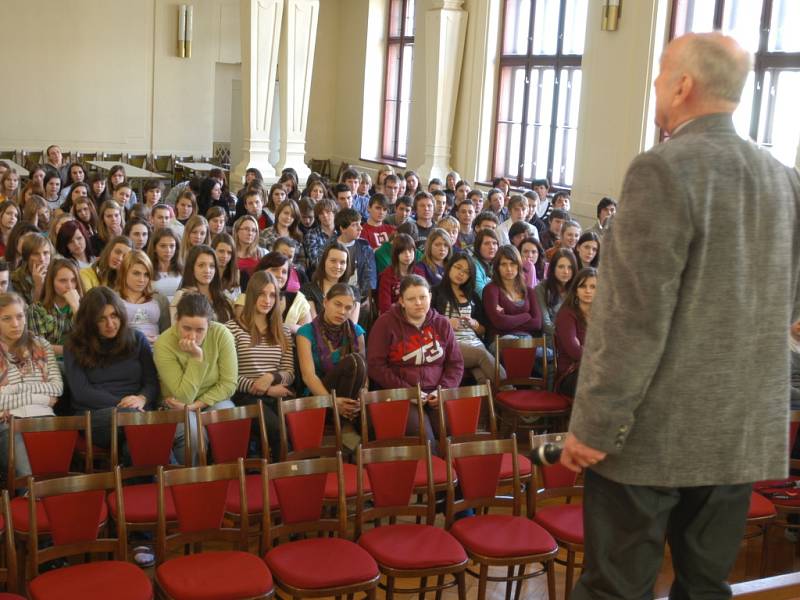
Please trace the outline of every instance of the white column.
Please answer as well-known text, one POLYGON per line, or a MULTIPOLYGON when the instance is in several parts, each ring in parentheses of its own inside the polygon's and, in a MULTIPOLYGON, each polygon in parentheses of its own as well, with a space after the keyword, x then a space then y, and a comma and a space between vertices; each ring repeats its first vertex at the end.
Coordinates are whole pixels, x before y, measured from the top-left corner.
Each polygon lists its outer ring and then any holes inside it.
POLYGON ((425 13, 425 53, 424 57, 425 73, 425 163, 415 169, 423 182, 435 177, 443 179, 450 169, 452 136, 464 49, 468 13, 462 9, 463 0, 430 0, 431 9, 425 13))
POLYGON ((284 0, 285 23, 281 33, 279 59, 280 119, 281 127, 279 170, 289 167, 294 168, 302 183, 311 171, 305 163, 307 122, 319 10, 319 0, 284 0))
POLYGON ((231 181, 242 182, 247 168, 258 168, 267 181, 276 179, 275 169, 269 161, 270 141, 274 99, 274 88, 276 76, 284 0, 241 0, 241 46, 243 137, 242 158, 231 175, 231 181))

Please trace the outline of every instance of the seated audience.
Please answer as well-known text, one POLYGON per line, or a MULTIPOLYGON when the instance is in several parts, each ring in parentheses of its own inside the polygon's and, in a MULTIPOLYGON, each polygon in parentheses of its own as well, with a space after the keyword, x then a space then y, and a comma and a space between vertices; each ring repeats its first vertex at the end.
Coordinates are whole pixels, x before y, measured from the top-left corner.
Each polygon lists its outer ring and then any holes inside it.
POLYGON ((435 228, 434 213, 434 203, 432 195, 428 192, 424 191, 420 191, 414 197, 414 206, 415 220, 418 230, 420 243, 426 240, 431 231, 435 228))
POLYGON ((237 406, 246 406, 259 401, 263 402, 269 444, 272 460, 277 460, 280 446, 279 420, 277 403, 283 398, 295 396, 291 388, 294 381, 294 344, 291 332, 283 326, 278 299, 280 292, 275 278, 269 272, 261 271, 251 276, 245 296, 245 304, 240 316, 226 323, 234 338, 239 368, 237 389, 232 399, 237 406))
POLYGON ((302 246, 292 238, 282 237, 275 240, 273 244, 273 251, 283 254, 289 261, 290 266, 289 273, 289 277, 286 287, 286 292, 294 292, 299 290, 303 284, 308 283, 308 277, 304 267, 296 259, 296 255, 298 248, 302 246))
POLYGON ((572 251, 567 249, 560 249, 554 255, 548 267, 546 278, 537 285, 535 291, 542 317, 542 331, 549 336, 553 336, 556 316, 577 272, 576 260, 572 251))
POLYGON ((473 202, 466 200, 457 206, 455 214, 459 224, 458 245, 463 248, 474 244, 476 233, 472 226, 475 219, 475 211, 473 202))
MULTIPOLYGON (((18 418, 54 415, 53 408, 63 391, 63 381, 53 350, 48 342, 29 331, 26 321, 26 304, 22 297, 12 292, 0 293, 0 372, 4 373, 0 381, 0 411, 12 418, 18 418)), ((15 467, 17 476, 30 475, 31 469, 22 435, 15 436, 15 467)), ((9 459, 8 418, 0 420, 0 466, 7 470, 9 459)))
POLYGON ((510 245, 505 245, 500 247, 493 261, 493 273, 491 282, 486 285, 483 291, 483 302, 490 327, 492 345, 496 336, 505 337, 528 337, 540 335, 542 327, 542 314, 533 288, 527 287, 523 275, 522 259, 516 248, 510 245))
POLYGON ((216 255, 217 263, 217 268, 220 274, 221 284, 223 291, 231 302, 235 302, 241 294, 240 275, 236 251, 236 246, 231 235, 223 232, 215 236, 211 242, 211 246, 216 255))
POLYGON ((154 232, 163 228, 169 228, 173 230, 180 240, 183 236, 184 230, 184 225, 177 220, 174 216, 172 206, 165 204, 158 204, 152 208, 150 220, 154 232))
POLYGON ((41 232, 35 225, 21 221, 13 228, 9 237, 9 241, 5 253, 5 258, 12 272, 19 267, 22 261, 22 247, 27 235, 34 234, 40 237, 41 232))
POLYGON ((87 411, 91 413, 93 444, 106 449, 110 447, 110 431, 111 415, 114 408, 126 411, 141 411, 154 408, 159 395, 159 384, 150 344, 141 332, 130 326, 124 306, 118 296, 107 287, 101 286, 92 289, 86 294, 77 313, 73 330, 65 345, 64 351, 65 371, 71 394, 73 409, 79 414, 87 411))
POLYGON ((575 277, 560 309, 557 315, 555 325, 555 345, 558 357, 556 379, 556 390, 570 397, 574 396, 584 344, 587 324, 590 318, 591 307, 595 293, 597 281, 597 270, 591 267, 587 267, 580 270, 575 277))
POLYGON ((390 265, 380 275, 378 291, 378 310, 380 314, 387 312, 398 299, 401 281, 407 276, 414 272, 416 247, 412 238, 404 233, 397 233, 392 240, 392 252, 390 265))
POLYGON ((595 233, 600 237, 604 235, 611 220, 615 214, 617 209, 617 203, 612 199, 604 196, 597 205, 597 222, 590 228, 587 231, 595 233))
POLYGON ((163 193, 163 189, 160 181, 153 179, 151 179, 144 182, 142 187, 143 199, 143 204, 148 208, 152 210, 153 207, 161 202, 163 193))
POLYGON ((6 248, 11 232, 18 221, 20 216, 20 210, 16 203, 11 200, 6 200, 0 203, 0 257, 5 255, 6 248))
POLYGON ((233 229, 233 238, 236 244, 237 267, 243 278, 242 285, 246 285, 246 278, 253 273, 260 259, 266 255, 267 251, 258 245, 258 225, 256 219, 250 215, 246 214, 238 219, 234 224, 233 229))
POLYGON ((123 235, 124 225, 125 227, 124 214, 122 206, 113 200, 106 200, 100 207, 98 211, 98 225, 97 234, 92 238, 93 252, 96 255, 100 255, 108 242, 114 237, 123 235))
POLYGON ((396 228, 384 223, 388 210, 388 204, 386 198, 381 194, 376 194, 369 199, 368 216, 366 222, 362 225, 361 238, 367 241, 372 249, 376 250, 384 243, 389 240, 396 228))
POLYGON ((413 199, 408 196, 400 196, 392 206, 387 197, 387 203, 390 213, 383 222, 386 224, 394 227, 398 227, 411 219, 413 204, 413 199), (391 212, 393 208, 395 212, 391 212))
POLYGON ((193 247, 201 245, 210 245, 210 237, 208 223, 204 217, 198 215, 194 215, 184 224, 184 231, 180 245, 181 259, 185 262, 189 252, 193 247))
MULTIPOLYGON (((344 246, 337 242, 333 242, 324 249, 319 266, 313 274, 310 281, 301 286, 300 290, 310 303, 310 315, 312 320, 318 315, 322 313, 325 297, 328 291, 337 283, 345 283, 349 280, 351 268, 349 254, 344 246)), ((360 303, 354 308, 352 317, 357 323, 360 307, 360 303)), ((354 294, 358 296, 358 290, 354 288, 354 294)))
POLYGON ((118 270, 126 254, 133 249, 132 243, 126 236, 115 236, 108 241, 100 255, 91 265, 80 270, 81 283, 85 293, 94 287, 101 286, 114 287, 118 270))
POLYGON ((597 268, 599 264, 600 254, 600 238, 598 234, 593 231, 586 231, 580 237, 577 242, 575 249, 575 253, 578 269, 585 267, 590 267, 597 268))
MULTIPOLYGON (((449 320, 462 356, 465 369, 470 369, 475 380, 479 383, 490 383, 494 379, 495 365, 494 356, 488 351, 483 341, 486 319, 481 299, 475 292, 475 265, 465 254, 455 254, 447 263, 441 282, 432 291, 432 307, 449 320)), ((505 377, 504 370, 501 365, 501 376, 505 377)))
POLYGON ((198 206, 195 194, 189 189, 187 189, 178 196, 175 202, 175 219, 180 225, 185 226, 191 217, 198 214, 198 206))
POLYGON ((32 195, 25 204, 22 209, 22 221, 33 225, 42 231, 47 231, 51 217, 50 211, 43 197, 38 195, 32 195))
POLYGON ((87 244, 91 249, 92 254, 95 255, 93 243, 94 237, 97 233, 98 229, 98 218, 94 203, 90 198, 78 198, 73 204, 71 211, 76 220, 81 222, 85 228, 89 236, 87 239, 87 244))
MULTIPOLYGON (((274 241, 284 236, 292 239, 301 244, 303 240, 301 233, 299 232, 300 216, 297 203, 292 200, 285 200, 276 208, 274 225, 262 231, 258 237, 258 245, 268 252, 273 250, 274 241)), ((304 262, 304 256, 299 259, 301 263, 304 262)))
POLYGON ((323 198, 314 205, 314 214, 316 223, 305 235, 303 241, 303 246, 307 261, 307 268, 311 273, 316 269, 323 251, 326 246, 336 238, 335 225, 335 216, 337 208, 335 202, 327 198, 323 198))
POLYGON ((559 248, 568 248, 574 252, 578 241, 581 235, 581 225, 576 221, 568 220, 563 223, 561 230, 561 233, 559 238, 552 247, 546 250, 546 257, 548 261, 559 248))
POLYGON ((423 255, 423 251, 416 243, 418 240, 418 232, 416 224, 413 220, 409 219, 400 225, 396 230, 388 242, 385 242, 374 254, 375 256, 376 270, 379 274, 391 265, 392 249, 392 241, 395 236, 402 233, 411 237, 415 244, 415 262, 421 261, 423 255))
POLYGON ((226 232, 227 217, 227 213, 224 208, 217 206, 213 206, 208 209, 205 215, 208 225, 210 238, 213 239, 216 235, 226 232))
POLYGON ((505 206, 506 202, 506 196, 503 191, 495 187, 489 190, 487 194, 487 199, 488 209, 494 213, 501 222, 506 221, 509 217, 508 208, 505 206))
POLYGON ((180 258, 180 240, 175 231, 168 227, 156 230, 150 241, 148 249, 148 256, 153 266, 152 288, 171 302, 181 282, 183 275, 183 264, 180 258))
POLYGON ((27 304, 41 300, 43 296, 45 278, 52 258, 52 248, 48 239, 38 235, 27 235, 22 240, 20 265, 12 272, 10 278, 14 291, 21 295, 27 304))
POLYGON ((533 238, 529 237, 522 240, 518 247, 523 261, 523 274, 525 281, 526 287, 535 288, 539 282, 543 280, 546 268, 545 254, 540 242, 533 238))
MULTIPOLYGON (((353 312, 359 303, 352 287, 343 283, 335 283, 326 293, 322 310, 311 322, 304 325, 297 331, 296 343, 301 375, 305 388, 304 395, 326 395, 336 390, 336 400, 340 417, 353 423, 359 414, 359 396, 367 385, 367 367, 365 359, 364 329, 353 318, 353 312)), ((347 429, 355 429, 351 424, 347 429)))
MULTIPOLYGON (((286 256, 277 252, 271 252, 259 261, 256 271, 268 270, 274 276, 278 284, 280 292, 279 302, 284 325, 289 328, 292 333, 296 333, 299 327, 311 321, 310 304, 302 292, 287 292, 286 287, 288 280, 290 263, 286 256)), ((240 297, 236 304, 238 312, 244 304, 244 298, 240 297)))
POLYGON ((90 244, 90 235, 81 221, 73 219, 64 223, 57 233, 55 247, 58 254, 65 258, 71 259, 76 263, 79 268, 85 268, 91 265, 92 260, 95 258, 90 244))
POLYGON ((118 276, 115 283, 115 291, 119 294, 127 314, 127 320, 130 326, 144 334, 149 343, 153 344, 160 334, 170 326, 169 300, 164 296, 153 290, 152 284, 153 274, 153 266, 146 253, 140 250, 132 250, 124 258, 118 270, 118 276))
POLYGON ((57 357, 61 357, 66 339, 72 328, 83 294, 78 270, 74 262, 65 258, 57 258, 50 264, 45 281, 42 301, 29 305, 27 313, 28 325, 32 333, 45 339, 50 343, 53 350, 57 357))
POLYGON ((175 324, 178 317, 177 308, 183 295, 196 291, 206 298, 211 308, 209 318, 213 321, 223 323, 233 318, 233 311, 232 304, 225 295, 222 289, 220 272, 217 268, 216 255, 211 247, 204 245, 193 247, 187 257, 180 289, 176 292, 170 305, 171 323, 175 324))
MULTIPOLYGON (((177 303, 175 323, 159 337, 154 346, 154 359, 160 381, 162 404, 166 409, 202 411, 235 407, 231 399, 235 392, 238 378, 237 356, 233 335, 224 325, 213 320, 221 312, 213 308, 205 295, 194 292, 186 292, 177 303)), ((181 423, 176 430, 174 450, 176 456, 184 456, 186 431, 181 423)), ((197 464, 198 426, 196 414, 190 420, 193 463, 197 464)), ((207 246, 199 246, 190 253, 188 261, 199 255, 205 258, 207 246)))
POLYGON ((560 238, 563 225, 569 218, 569 214, 565 211, 561 209, 554 209, 550 214, 547 222, 548 230, 544 233, 540 239, 543 247, 547 250, 554 246, 560 238))
POLYGON ((370 331, 367 351, 369 376, 379 388, 386 389, 416 387, 419 383, 423 394, 425 424, 417 423, 417 413, 413 409, 409 414, 409 428, 412 433, 418 433, 423 426, 427 439, 435 442, 431 421, 436 422, 437 387, 449 388, 459 386, 463 375, 463 360, 452 328, 447 318, 432 309, 430 291, 427 281, 417 275, 409 275, 401 281, 399 301, 389 311, 378 318, 370 331))
POLYGON ((423 258, 413 268, 413 272, 425 278, 431 287, 438 285, 442 278, 445 266, 452 253, 452 244, 450 235, 443 229, 436 228, 431 230, 426 240, 423 258))
POLYGON ((10 274, 10 270, 8 262, 0 257, 0 293, 4 293, 9 291, 10 274))
POLYGON ((473 246, 473 250, 472 259, 475 265, 476 277, 475 282, 475 292, 482 296, 484 288, 491 279, 493 270, 493 262, 499 247, 499 241, 496 232, 490 228, 485 228, 477 232, 473 246))
POLYGON ((338 240, 348 249, 353 267, 350 284, 357 286, 361 293, 362 313, 369 305, 371 295, 377 287, 377 278, 376 265, 374 253, 367 242, 359 237, 362 229, 360 214, 355 210, 351 208, 341 210, 336 214, 335 224, 339 233, 338 240))
MULTIPOLYGON (((150 226, 146 220, 140 217, 131 216, 128 220, 123 230, 123 234, 131 240, 133 244, 133 249, 138 250, 146 251, 149 240, 151 236, 151 230, 150 226)), ((143 205, 135 205, 140 208, 143 205)))

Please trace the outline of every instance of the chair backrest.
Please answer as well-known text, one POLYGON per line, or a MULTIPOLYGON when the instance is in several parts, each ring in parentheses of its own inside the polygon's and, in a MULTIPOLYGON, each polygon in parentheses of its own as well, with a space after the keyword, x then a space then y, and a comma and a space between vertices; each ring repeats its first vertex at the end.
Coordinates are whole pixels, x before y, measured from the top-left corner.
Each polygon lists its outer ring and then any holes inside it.
MULTIPOLYGON (((207 541, 223 541, 232 543, 238 550, 248 551, 248 510, 243 459, 239 459, 236 463, 229 463, 169 470, 159 467, 157 476, 158 488, 157 562, 162 563, 170 549, 187 544, 201 544, 207 541), (239 485, 240 497, 240 518, 238 527, 224 527, 225 508, 229 487, 235 481, 239 485), (171 490, 177 515, 177 531, 167 536, 166 492, 171 490)), ((266 498, 266 481, 263 460, 261 469, 263 490, 266 498)))
MULTIPOLYGON (((535 474, 536 488, 536 498, 540 500, 557 497, 569 498, 583 496, 583 488, 578 483, 579 475, 559 463, 551 465, 537 465, 534 462, 533 466, 535 474)), ((535 435, 533 431, 529 431, 530 446, 532 449, 551 444, 562 447, 566 438, 567 433, 552 433, 535 435)))
POLYGON ((269 484, 264 493, 264 506, 268 508, 270 488, 274 488, 280 507, 280 524, 274 525, 269 509, 265 511, 261 548, 267 550, 273 546, 276 540, 298 534, 317 533, 336 533, 340 538, 347 539, 347 512, 345 498, 344 476, 341 452, 337 451, 336 456, 274 463, 266 466, 269 484), (323 513, 325 502, 325 489, 329 474, 336 474, 338 486, 338 496, 335 517, 325 517, 323 513))
POLYGON ((507 338, 497 336, 495 340, 495 379, 494 383, 496 389, 508 385, 543 389, 547 389, 548 368, 546 335, 539 337, 507 338), (532 374, 538 360, 540 364, 541 377, 537 377, 532 374), (506 369, 506 379, 500 379, 500 364, 506 369))
POLYGON ((409 411, 414 410, 418 412, 419 423, 424 423, 422 406, 419 400, 422 394, 418 384, 417 387, 382 390, 363 392, 360 397, 361 443, 366 447, 418 444, 424 445, 425 441, 424 428, 420 427, 420 432, 416 435, 407 435, 407 428, 409 411), (374 435, 370 437, 370 430, 374 435))
POLYGON ((113 553, 118 560, 127 560, 127 540, 120 468, 108 472, 73 476, 37 481, 32 476, 28 478, 30 532, 27 549, 31 558, 32 576, 38 575, 38 567, 41 563, 68 556, 89 553, 113 553), (116 527, 117 537, 98 538, 98 533, 104 524, 106 495, 110 491, 115 491, 118 515, 116 527), (39 550, 37 511, 37 502, 39 500, 48 518, 53 545, 39 550))
POLYGON ((356 532, 357 537, 363 529, 364 523, 389 517, 393 519, 400 516, 424 517, 427 525, 433 525, 435 517, 435 497, 431 458, 430 441, 423 445, 413 445, 365 448, 360 444, 357 454, 357 459, 359 475, 357 505, 356 532), (415 481, 417 469, 420 460, 426 465, 427 479, 427 490, 425 503, 418 496, 415 481), (369 497, 371 504, 367 506, 367 497, 362 483, 368 473, 371 490, 369 497))
POLYGON ((160 172, 170 172, 172 168, 172 163, 173 159, 172 155, 163 155, 157 156, 152 156, 151 167, 153 171, 160 172))
POLYGON ((335 456, 342 444, 340 421, 334 393, 327 395, 313 396, 281 401, 278 405, 281 444, 280 461, 330 456, 335 456), (334 430, 334 440, 325 440, 325 428, 326 416, 331 411, 334 430))
POLYGON ((512 434, 510 439, 479 440, 455 443, 448 441, 446 462, 448 479, 446 518, 448 525, 452 523, 455 513, 470 508, 481 508, 495 506, 511 506, 514 515, 519 517, 521 502, 521 489, 517 456, 516 436, 512 434), (497 496, 497 490, 500 479, 502 459, 504 454, 510 454, 513 472, 512 499, 497 496), (457 480, 464 498, 455 500, 455 484, 457 480))
POLYGON ((147 164, 148 156, 147 154, 128 154, 127 157, 127 163, 133 166, 145 169, 147 164))
POLYGON ((84 461, 84 471, 91 474, 93 467, 93 451, 90 416, 88 412, 84 415, 67 417, 49 416, 11 419, 8 438, 8 471, 7 480, 9 493, 14 495, 14 490, 25 485, 28 477, 17 477, 14 466, 16 451, 14 440, 17 434, 22 434, 31 468, 31 474, 38 479, 66 476, 71 473, 70 468, 76 451, 79 434, 83 434, 86 442, 84 461))
MULTIPOLYGON (((111 427, 111 467, 120 465, 120 428, 122 428, 132 465, 123 469, 123 478, 137 477, 145 475, 155 475, 158 466, 169 466, 177 425, 182 422, 188 432, 189 411, 185 410, 131 412, 119 411, 115 409, 112 414, 111 427)), ((182 466, 191 465, 191 436, 186 435, 185 456, 176 458, 183 461, 182 466)))
POLYGON ((0 583, 5 583, 7 592, 11 593, 16 592, 18 575, 17 570, 17 561, 16 548, 14 540, 14 529, 11 516, 8 490, 3 489, 1 493, 0 504, 0 513, 3 522, 0 531, 4 536, 5 561, 0 570, 0 583))
MULTIPOLYGON (((206 428, 213 462, 218 464, 236 461, 240 458, 247 459, 252 423, 256 421, 259 432, 261 447, 261 458, 269 458, 269 453, 262 401, 256 404, 213 411, 199 412, 200 423, 206 428)), ((205 465, 207 461, 207 450, 205 436, 199 436, 199 459, 201 465, 205 465)))
POLYGON ((453 441, 466 441, 497 436, 496 418, 490 385, 486 384, 477 385, 446 389, 439 388, 437 393, 440 439, 440 447, 444 447, 448 437, 453 441), (480 430, 479 425, 485 405, 487 414, 487 429, 480 430))

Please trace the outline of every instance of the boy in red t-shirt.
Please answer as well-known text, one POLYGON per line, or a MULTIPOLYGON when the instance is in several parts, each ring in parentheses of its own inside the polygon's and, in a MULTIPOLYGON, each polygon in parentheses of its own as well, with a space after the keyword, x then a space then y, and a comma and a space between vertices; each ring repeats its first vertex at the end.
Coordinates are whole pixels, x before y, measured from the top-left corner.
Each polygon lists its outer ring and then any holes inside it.
POLYGON ((371 198, 369 202, 368 211, 369 217, 365 224, 363 224, 360 237, 368 242, 370 246, 373 250, 377 250, 384 242, 388 241, 391 236, 395 231, 395 227, 383 223, 388 210, 388 202, 384 194, 376 193, 371 198))

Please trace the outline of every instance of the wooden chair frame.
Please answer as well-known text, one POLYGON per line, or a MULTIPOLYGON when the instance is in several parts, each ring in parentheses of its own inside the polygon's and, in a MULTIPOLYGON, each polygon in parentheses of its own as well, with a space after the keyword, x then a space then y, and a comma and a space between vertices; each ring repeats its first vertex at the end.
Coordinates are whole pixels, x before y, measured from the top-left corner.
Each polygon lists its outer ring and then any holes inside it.
MULTIPOLYGON (((359 482, 355 531, 355 537, 359 538, 366 522, 374 521, 378 527, 381 519, 388 518, 390 525, 395 525, 398 516, 415 517, 418 521, 424 518, 424 525, 435 527, 435 495, 431 459, 430 442, 423 446, 419 445, 366 448, 360 445, 357 455, 357 461, 360 475, 359 482), (401 461, 421 461, 425 462, 428 476, 424 503, 421 502, 421 494, 416 494, 417 501, 404 506, 380 507, 368 506, 362 483, 367 464, 401 461)), ((465 573, 468 561, 443 567, 424 569, 396 569, 383 564, 376 560, 381 571, 386 577, 386 584, 378 584, 385 591, 387 600, 392 600, 394 593, 410 594, 417 593, 423 599, 428 592, 436 592, 438 598, 444 588, 458 587, 458 600, 466 600, 465 573), (395 588, 395 578, 421 578, 420 586, 413 588, 395 588), (436 585, 429 586, 426 579, 430 576, 437 576, 436 585), (446 575, 452 575, 452 581, 445 583, 446 575)))
MULTIPOLYGON (((513 433, 510 439, 468 441, 460 443, 447 442, 447 453, 448 482, 447 491, 446 524, 448 530, 452 527, 456 513, 470 508, 475 509, 498 507, 511 507, 513 516, 520 517, 522 503, 520 497, 521 489, 518 465, 516 437, 513 433), (456 500, 455 495, 454 462, 457 458, 481 455, 502 454, 507 453, 512 454, 513 476, 512 496, 510 499, 494 495, 488 497, 456 500)), ((555 584, 554 559, 558 551, 557 546, 552 552, 523 556, 499 558, 480 555, 465 548, 472 561, 481 566, 478 573, 469 568, 465 571, 479 580, 478 598, 485 598, 487 582, 507 582, 506 599, 510 600, 512 585, 516 582, 515 600, 519 600, 523 581, 543 574, 547 575, 548 598, 555 599, 555 584), (489 575, 489 566, 507 566, 507 575, 503 577, 489 575), (525 572, 527 564, 538 562, 542 564, 542 568, 530 573, 525 572)))
POLYGON ((28 478, 30 533, 28 540, 28 553, 30 557, 30 578, 37 577, 39 564, 56 559, 79 554, 100 553, 111 553, 118 561, 127 561, 127 532, 124 520, 124 504, 121 492, 122 487, 120 470, 117 466, 113 471, 109 472, 79 475, 37 481, 32 477, 28 478), (36 518, 36 503, 38 498, 97 490, 115 491, 117 499, 117 514, 122 517, 117 526, 117 538, 101 538, 88 542, 80 542, 38 549, 38 526, 36 518))
MULTIPOLYGON (((548 391, 548 377, 549 367, 547 359, 547 336, 543 335, 539 337, 513 338, 504 338, 499 335, 495 337, 495 365, 494 386, 497 391, 506 386, 511 386, 527 388, 533 391, 548 391), (542 377, 536 377, 532 375, 525 377, 508 377, 501 379, 500 374, 501 358, 504 350, 509 348, 530 349, 541 349, 541 361, 542 377)), ((570 410, 562 411, 525 411, 512 408, 501 403, 502 411, 510 413, 512 418, 511 432, 517 432, 520 418, 531 418, 544 417, 560 419, 563 423, 561 429, 565 429, 569 418, 570 410)), ((557 368, 555 351, 553 357, 553 369, 557 368)), ((532 425, 529 429, 537 429, 538 427, 532 425)), ((537 359, 534 356, 534 364, 537 359)))
MULTIPOLYGON (((121 467, 120 462, 120 454, 119 431, 120 427, 159 425, 173 423, 184 424, 185 431, 189 432, 189 412, 187 408, 182 411, 174 410, 162 411, 122 412, 115 409, 112 413, 111 428, 111 462, 112 468, 120 466, 123 481, 137 477, 156 476, 159 466, 135 466, 121 467)), ((127 522, 126 526, 129 531, 156 531, 158 522, 156 511, 155 519, 151 522, 127 522)), ((162 466, 166 469, 176 469, 191 465, 191 436, 186 435, 183 464, 173 465, 167 464, 162 466)), ((153 491, 157 493, 157 488, 153 491)))
POLYGON ((426 445, 426 439, 423 426, 424 412, 420 400, 422 393, 419 384, 415 387, 390 389, 370 391, 363 391, 359 396, 360 408, 361 445, 365 448, 383 447, 401 445, 415 444, 426 445), (367 415, 367 406, 370 404, 391 401, 409 401, 418 414, 420 429, 418 435, 405 435, 399 438, 393 438, 385 440, 370 440, 369 433, 369 419, 367 415))
MULTIPOLYGON (((535 482, 535 487, 533 491, 534 501, 534 516, 536 507, 536 501, 558 498, 563 498, 566 504, 571 504, 573 499, 583 499, 583 486, 578 484, 580 476, 576 476, 576 484, 572 486, 545 489, 544 484, 542 469, 534 464, 535 482)), ((561 548, 566 551, 566 559, 561 559, 556 556, 554 560, 557 564, 565 566, 566 570, 565 579, 565 600, 569 600, 576 576, 575 570, 583 570, 583 561, 577 561, 577 554, 583 552, 584 545, 568 541, 560 538, 551 532, 561 548)), ((546 444, 555 444, 562 447, 567 434, 563 433, 536 434, 530 430, 529 437, 531 449, 546 444)))
MULTIPOLYGON (((266 465, 267 480, 318 474, 336 473, 338 484, 337 510, 334 517, 322 517, 316 521, 299 523, 282 523, 275 526, 269 511, 265 511, 261 546, 267 553, 281 538, 288 539, 292 536, 303 535, 314 532, 320 535, 335 535, 342 539, 348 540, 348 522, 344 489, 344 477, 341 451, 337 451, 335 456, 308 459, 294 460, 266 465)), ((294 598, 306 597, 311 598, 333 596, 337 598, 346 594, 350 599, 354 593, 365 592, 369 600, 375 600, 380 574, 373 579, 358 585, 344 586, 333 588, 323 588, 311 590, 295 588, 275 578, 276 585, 294 598)), ((269 505, 268 495, 270 490, 265 482, 265 506, 269 505)))
POLYGON ((341 427, 336 399, 336 395, 334 391, 332 394, 304 397, 278 402, 278 412, 281 438, 280 461, 295 460, 302 460, 307 458, 330 457, 335 457, 340 450, 342 445, 341 427), (333 421, 335 445, 325 444, 323 435, 323 445, 318 448, 299 451, 295 450, 289 451, 288 444, 289 437, 286 422, 286 415, 291 413, 317 409, 319 408, 331 409, 333 416, 333 421))
POLYGON ((0 509, 5 525, 3 533, 5 538, 3 543, 5 561, 0 571, 0 583, 5 583, 7 593, 16 593, 18 588, 18 567, 13 525, 9 504, 10 500, 8 490, 3 489, 1 493, 2 496, 0 509))

